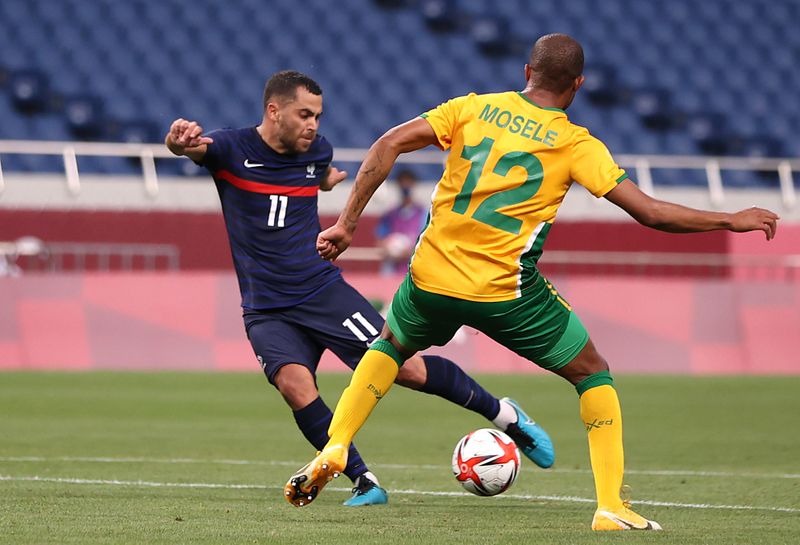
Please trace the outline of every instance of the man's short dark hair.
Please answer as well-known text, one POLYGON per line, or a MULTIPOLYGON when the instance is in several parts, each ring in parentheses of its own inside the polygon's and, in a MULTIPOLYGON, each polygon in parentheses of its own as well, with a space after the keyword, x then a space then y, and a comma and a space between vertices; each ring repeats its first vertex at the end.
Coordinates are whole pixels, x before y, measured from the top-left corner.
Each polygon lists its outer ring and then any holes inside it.
POLYGON ((572 82, 582 74, 584 65, 584 56, 582 47, 576 40, 565 34, 554 33, 540 37, 535 43, 530 53, 529 64, 533 72, 532 76, 534 85, 554 93, 561 93, 568 89, 572 82))
POLYGON ((266 110, 268 103, 275 98, 282 100, 293 100, 296 96, 297 87, 303 87, 309 92, 315 95, 322 95, 322 90, 318 83, 308 76, 297 71, 287 70, 278 72, 272 75, 267 82, 264 89, 263 100, 264 109, 266 110))

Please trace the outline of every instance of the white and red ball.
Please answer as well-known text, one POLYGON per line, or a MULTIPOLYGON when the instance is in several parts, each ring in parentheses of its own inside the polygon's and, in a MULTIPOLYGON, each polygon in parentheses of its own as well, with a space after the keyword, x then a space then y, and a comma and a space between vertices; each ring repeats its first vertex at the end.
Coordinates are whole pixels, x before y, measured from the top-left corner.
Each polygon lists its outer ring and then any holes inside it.
POLYGON ((517 447, 511 438, 499 430, 485 428, 474 431, 463 437, 456 446, 452 458, 452 468, 455 476, 465 489, 474 494, 481 496, 493 496, 501 493, 508 489, 515 481, 520 469, 520 455, 517 447))

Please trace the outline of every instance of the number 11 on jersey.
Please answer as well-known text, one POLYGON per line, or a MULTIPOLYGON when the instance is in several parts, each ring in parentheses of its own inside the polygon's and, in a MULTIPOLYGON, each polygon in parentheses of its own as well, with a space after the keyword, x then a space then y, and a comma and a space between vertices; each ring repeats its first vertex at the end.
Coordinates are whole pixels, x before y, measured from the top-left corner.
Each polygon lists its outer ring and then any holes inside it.
POLYGON ((270 203, 270 209, 267 224, 270 227, 285 227, 285 219, 288 202, 288 196, 282 195, 269 195, 270 203))

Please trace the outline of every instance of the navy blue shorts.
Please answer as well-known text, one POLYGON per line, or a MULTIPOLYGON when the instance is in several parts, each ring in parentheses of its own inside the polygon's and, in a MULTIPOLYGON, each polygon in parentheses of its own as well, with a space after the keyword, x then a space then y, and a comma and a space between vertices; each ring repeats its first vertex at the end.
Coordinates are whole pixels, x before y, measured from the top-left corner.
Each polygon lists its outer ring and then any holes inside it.
POLYGON ((274 375, 284 365, 294 363, 304 365, 315 375, 323 350, 329 349, 350 368, 354 369, 372 341, 376 339, 384 324, 384 320, 369 302, 343 279, 339 279, 301 304, 286 309, 263 311, 246 311, 243 317, 248 337, 258 360, 269 381, 274 384, 274 375))

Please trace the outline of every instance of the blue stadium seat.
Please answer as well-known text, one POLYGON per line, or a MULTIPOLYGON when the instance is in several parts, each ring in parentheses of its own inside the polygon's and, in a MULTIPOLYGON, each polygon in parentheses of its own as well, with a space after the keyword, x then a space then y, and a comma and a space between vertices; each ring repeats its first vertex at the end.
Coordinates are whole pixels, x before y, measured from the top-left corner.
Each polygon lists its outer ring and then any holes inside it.
POLYGON ((136 120, 106 120, 104 132, 108 140, 127 143, 155 143, 163 140, 162 135, 157 123, 147 120, 140 119, 136 120))
POLYGON ((735 116, 731 117, 727 115, 726 122, 733 134, 747 135, 751 135, 758 132, 758 123, 756 119, 752 117, 746 116, 739 117, 735 116))
POLYGON ((782 156, 784 150, 781 142, 775 138, 767 135, 756 135, 747 139, 743 144, 742 155, 747 157, 756 158, 770 158, 782 156))
POLYGON ((459 14, 453 0, 421 0, 420 9, 426 24, 432 30, 438 32, 447 32, 455 30, 459 25, 459 14))
POLYGON ((44 155, 6 154, 2 156, 2 164, 4 171, 11 172, 29 172, 64 173, 64 165, 63 160, 60 156, 44 155))
POLYGON ((63 121, 63 117, 61 113, 57 112, 40 114, 26 119, 26 138, 34 140, 41 137, 37 135, 47 135, 47 140, 66 141, 70 141, 72 137, 63 121))
POLYGON ((657 130, 665 130, 674 126, 674 119, 670 93, 660 88, 638 89, 634 92, 632 105, 634 110, 640 117, 645 126, 657 130))
POLYGON ((48 107, 50 97, 50 93, 48 80, 45 74, 37 70, 30 69, 12 72, 9 77, 8 86, 11 94, 14 107, 21 112, 25 114, 33 114, 45 111, 48 107))
POLYGON ((766 187, 777 187, 778 184, 776 175, 773 175, 773 179, 769 180, 769 173, 766 176, 756 172, 732 170, 722 171, 723 188, 748 188, 752 189, 766 187))
POLYGON ((702 169, 652 169, 651 174, 656 191, 661 186, 673 186, 708 187, 708 182, 705 173, 702 169))
MULTIPOLYGON (((785 151, 781 141, 767 135, 755 135, 743 141, 740 155, 756 159, 782 157, 785 151)), ((775 188, 779 187, 779 179, 777 171, 757 171, 749 173, 751 177, 744 181, 750 185, 757 185, 763 187, 768 187, 775 188)))
POLYGON ((726 121, 726 117, 722 114, 711 112, 689 113, 686 118, 686 128, 687 136, 693 140, 701 152, 708 155, 725 155, 728 151, 728 126, 726 121))
POLYGON ((30 116, 21 116, 14 108, 11 102, 11 97, 6 93, 0 93, 0 118, 4 121, 0 123, 0 138, 5 139, 24 139, 29 138, 27 132, 30 116))
POLYGON ((33 66, 34 54, 33 50, 17 40, 11 39, 4 41, 3 45, 0 49, 0 62, 8 71, 21 70, 33 66))
POLYGON ((620 94, 617 87, 616 72, 613 66, 598 63, 586 66, 584 72, 585 80, 583 89, 592 103, 601 106, 608 106, 613 105, 620 100, 620 94))
POLYGON ((512 38, 510 34, 510 26, 507 20, 502 18, 485 16, 472 19, 470 31, 472 37, 481 52, 487 55, 496 56, 507 55, 510 51, 512 38))
POLYGON ((701 111, 708 108, 707 102, 704 94, 689 88, 681 91, 672 95, 672 103, 676 110, 684 113, 701 111))
POLYGON ((100 139, 105 136, 104 131, 104 107, 102 99, 96 96, 90 95, 77 95, 65 98, 63 110, 66 124, 73 136, 81 140, 95 140, 100 139))

